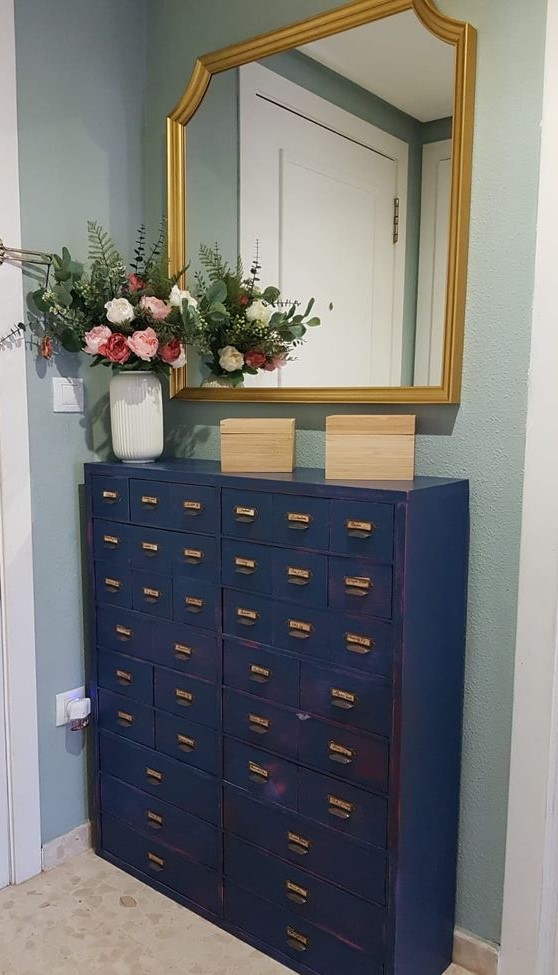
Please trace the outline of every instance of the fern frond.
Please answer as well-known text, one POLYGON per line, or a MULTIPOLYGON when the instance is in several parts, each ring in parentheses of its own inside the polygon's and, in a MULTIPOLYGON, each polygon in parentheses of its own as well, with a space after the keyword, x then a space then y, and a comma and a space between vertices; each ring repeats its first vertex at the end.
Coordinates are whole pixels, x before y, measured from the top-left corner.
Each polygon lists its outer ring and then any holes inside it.
POLYGON ((121 258, 109 234, 95 221, 88 221, 89 257, 91 262, 98 262, 108 267, 114 266, 117 263, 123 263, 121 258))

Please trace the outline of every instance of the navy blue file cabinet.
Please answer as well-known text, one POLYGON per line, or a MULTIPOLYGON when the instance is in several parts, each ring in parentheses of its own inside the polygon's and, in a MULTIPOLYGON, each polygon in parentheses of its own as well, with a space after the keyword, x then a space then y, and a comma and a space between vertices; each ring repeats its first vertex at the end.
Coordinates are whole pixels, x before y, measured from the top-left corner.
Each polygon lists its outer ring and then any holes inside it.
POLYGON ((424 477, 407 482, 327 482, 321 472, 301 469, 290 475, 223 475, 215 462, 181 461, 148 465, 95 464, 86 466, 93 648, 90 692, 94 702, 94 755, 97 853, 303 975, 440 975, 451 962, 454 916, 469 524, 467 482, 424 477))

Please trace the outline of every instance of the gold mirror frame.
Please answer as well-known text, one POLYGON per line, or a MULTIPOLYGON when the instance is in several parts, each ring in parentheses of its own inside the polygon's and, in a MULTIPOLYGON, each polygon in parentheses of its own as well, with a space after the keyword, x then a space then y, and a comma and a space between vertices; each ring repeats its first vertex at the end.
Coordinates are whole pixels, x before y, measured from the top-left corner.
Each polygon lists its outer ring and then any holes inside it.
POLYGON ((451 209, 442 386, 260 389, 239 389, 191 388, 186 385, 186 368, 170 372, 170 396, 186 400, 252 402, 345 403, 459 403, 461 385, 468 251, 476 50, 476 31, 471 25, 447 17, 438 11, 431 0, 356 0, 348 5, 205 55, 196 61, 192 76, 182 97, 167 119, 167 172, 169 255, 171 272, 184 267, 187 261, 186 236, 186 125, 200 106, 213 75, 404 11, 413 10, 426 28, 439 39, 456 47, 456 67, 454 95, 451 209))

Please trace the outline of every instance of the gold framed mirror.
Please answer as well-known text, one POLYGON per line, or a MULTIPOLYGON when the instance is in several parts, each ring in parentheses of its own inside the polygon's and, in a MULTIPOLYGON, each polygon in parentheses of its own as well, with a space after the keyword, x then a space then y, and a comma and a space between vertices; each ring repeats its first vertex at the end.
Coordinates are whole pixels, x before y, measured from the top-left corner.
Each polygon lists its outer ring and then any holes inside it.
POLYGON ((202 388, 199 360, 189 349, 188 365, 171 376, 170 396, 188 400, 331 403, 458 403, 460 398, 467 269, 476 52, 476 30, 470 25, 441 15, 431 0, 357 0, 345 6, 200 57, 184 93, 167 120, 167 167, 169 258, 173 272, 195 259, 200 243, 232 241, 224 256, 233 264, 238 252, 249 267, 246 241, 262 240, 262 280, 305 302, 313 293, 322 325, 307 332, 305 345, 288 368, 249 377, 246 388, 202 388))

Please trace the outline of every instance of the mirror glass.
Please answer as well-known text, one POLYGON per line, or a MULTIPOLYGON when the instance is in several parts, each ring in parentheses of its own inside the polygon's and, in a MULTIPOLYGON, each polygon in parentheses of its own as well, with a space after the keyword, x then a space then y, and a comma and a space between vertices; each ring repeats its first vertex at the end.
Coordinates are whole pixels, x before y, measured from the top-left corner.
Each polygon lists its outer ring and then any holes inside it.
MULTIPOLYGON (((411 9, 214 76, 198 111, 186 126, 186 216, 189 289, 195 291, 200 245, 218 243, 223 256, 233 264, 240 253, 247 276, 258 244, 260 286, 276 285, 287 308, 294 301, 302 313, 311 297, 321 325, 309 329, 285 367, 245 376, 245 386, 281 388, 439 386, 442 382, 450 213, 455 48, 434 37, 411 9)), ((189 351, 188 386, 199 386, 208 374, 207 358, 189 351)))

